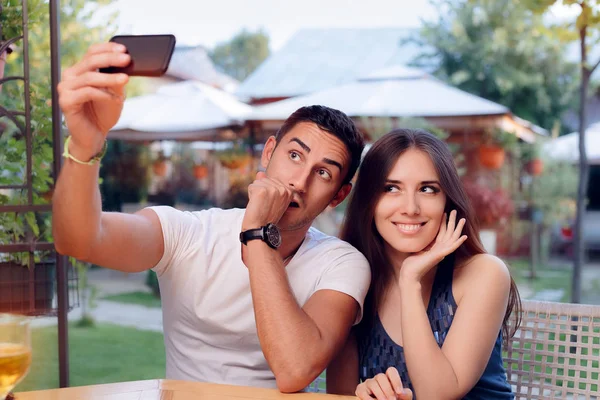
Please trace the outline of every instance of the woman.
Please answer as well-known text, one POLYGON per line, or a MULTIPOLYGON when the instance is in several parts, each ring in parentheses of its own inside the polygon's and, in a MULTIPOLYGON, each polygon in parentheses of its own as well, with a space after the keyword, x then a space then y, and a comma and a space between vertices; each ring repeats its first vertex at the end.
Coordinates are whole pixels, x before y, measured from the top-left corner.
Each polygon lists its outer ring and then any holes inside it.
POLYGON ((327 388, 330 393, 355 394, 361 399, 429 399, 514 399, 511 388, 507 382, 502 360, 502 338, 508 338, 515 332, 506 325, 512 311, 518 312, 520 301, 516 287, 505 264, 496 257, 486 254, 480 241, 473 211, 461 183, 450 152, 444 142, 426 131, 401 129, 389 133, 375 143, 363 159, 340 236, 362 252, 371 264, 372 282, 365 304, 365 315, 350 337, 345 347, 327 369, 327 388))

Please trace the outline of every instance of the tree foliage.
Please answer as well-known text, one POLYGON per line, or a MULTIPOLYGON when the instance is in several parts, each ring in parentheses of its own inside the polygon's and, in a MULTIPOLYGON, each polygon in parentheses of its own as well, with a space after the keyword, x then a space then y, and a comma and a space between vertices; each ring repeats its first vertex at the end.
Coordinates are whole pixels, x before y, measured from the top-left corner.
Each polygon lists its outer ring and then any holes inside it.
MULTIPOLYGON (((52 102, 49 5, 46 0, 29 0, 27 17, 29 52, 29 80, 32 144, 32 180, 34 204, 46 203, 53 180, 52 102)), ((112 0, 63 0, 60 7, 61 59, 63 68, 73 64, 82 57, 90 44, 107 40, 114 29, 115 15, 107 15, 101 26, 92 27, 89 22, 96 11, 112 2, 112 0)), ((27 174, 26 141, 19 127, 4 116, 0 121, 0 185, 21 185, 25 183, 27 174)), ((12 243, 20 241, 27 226, 37 238, 51 241, 50 215, 30 213, 0 213, 0 243, 12 243)), ((0 44, 23 34, 23 12, 20 0, 2 0, 2 12, 0 16, 1 35, 0 44)), ((0 95, 0 105, 8 110, 20 112, 25 111, 24 80, 11 80, 2 84, 0 95)), ((24 76, 24 43, 22 38, 14 42, 15 47, 7 59, 4 76, 24 76)), ((0 204, 25 204, 27 200, 27 190, 5 190, 0 193, 0 204)), ((25 116, 17 116, 17 121, 25 127, 25 116)))
POLYGON ((218 45, 210 52, 210 56, 214 63, 226 73, 238 80, 242 81, 254 71, 269 55, 269 38, 267 34, 261 30, 254 32, 250 32, 244 29, 233 37, 230 41, 225 42, 218 45))
POLYGON ((576 65, 565 60, 565 44, 544 34, 548 30, 544 27, 542 16, 528 8, 521 2, 510 0, 433 0, 441 15, 437 21, 424 23, 418 40, 431 51, 418 61, 432 63, 437 76, 458 88, 504 105, 518 116, 531 121, 547 129, 557 127, 563 113, 573 107, 578 82, 576 65))

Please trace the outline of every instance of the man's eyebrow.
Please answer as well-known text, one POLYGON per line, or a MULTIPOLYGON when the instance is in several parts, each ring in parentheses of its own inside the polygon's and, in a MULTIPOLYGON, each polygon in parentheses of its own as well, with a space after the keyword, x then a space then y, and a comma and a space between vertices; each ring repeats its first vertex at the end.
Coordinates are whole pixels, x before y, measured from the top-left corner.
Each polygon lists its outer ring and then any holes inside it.
POLYGON ((335 166, 339 168, 340 172, 342 171, 342 165, 338 162, 334 160, 326 158, 323 158, 323 163, 324 161, 327 165, 328 164, 335 166))
POLYGON ((289 143, 294 142, 298 143, 303 149, 305 151, 310 154, 311 148, 299 139, 295 137, 291 139, 290 139, 289 143))

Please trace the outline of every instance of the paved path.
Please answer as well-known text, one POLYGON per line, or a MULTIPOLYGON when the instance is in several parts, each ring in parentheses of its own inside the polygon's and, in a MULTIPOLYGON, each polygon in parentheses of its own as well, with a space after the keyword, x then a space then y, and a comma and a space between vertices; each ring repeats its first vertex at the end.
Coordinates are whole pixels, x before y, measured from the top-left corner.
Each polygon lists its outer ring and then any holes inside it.
MULTIPOLYGON (((98 299, 110 295, 143 291, 150 292, 149 288, 145 285, 146 273, 127 274, 106 269, 96 269, 88 271, 89 283, 97 288, 97 294, 94 308, 88 311, 97 322, 106 322, 146 330, 162 332, 162 312, 160 308, 152 308, 139 305, 122 303, 98 299)), ((32 326, 39 327, 57 325, 57 317, 41 317, 33 319, 32 326)), ((70 311, 68 317, 69 321, 76 321, 82 318, 82 307, 77 307, 70 311)))
MULTIPOLYGON (((98 289, 96 307, 89 311, 97 322, 107 322, 140 329, 162 332, 162 311, 158 308, 152 308, 139 305, 121 303, 99 299, 107 295, 144 291, 149 293, 149 288, 145 285, 146 273, 125 274, 121 272, 104 269, 89 270, 89 283, 98 289)), ((582 279, 585 295, 582 302, 592 304, 600 304, 600 263, 595 262, 586 266, 582 279)), ((543 290, 535 294, 527 284, 519 285, 519 290, 522 298, 550 301, 560 301, 563 295, 563 290, 543 290)), ((34 320, 32 324, 35 327, 56 325, 56 317, 41 317, 34 320)), ((78 307, 69 312, 69 321, 76 321, 81 318, 82 308, 78 307)))

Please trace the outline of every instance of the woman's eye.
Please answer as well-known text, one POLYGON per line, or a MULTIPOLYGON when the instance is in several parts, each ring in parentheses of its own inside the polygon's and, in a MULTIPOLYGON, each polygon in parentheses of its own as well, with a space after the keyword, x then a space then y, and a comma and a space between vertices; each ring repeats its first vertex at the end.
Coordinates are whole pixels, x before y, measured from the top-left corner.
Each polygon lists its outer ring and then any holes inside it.
POLYGON ((400 189, 396 186, 392 185, 386 185, 384 188, 384 192, 398 192, 399 190, 400 189))
POLYGON ((431 186, 424 186, 421 190, 425 193, 429 193, 433 194, 434 193, 438 193, 439 191, 440 190, 436 188, 431 186))

